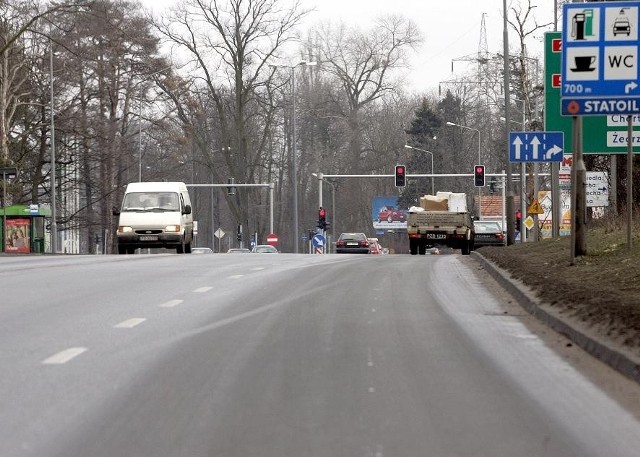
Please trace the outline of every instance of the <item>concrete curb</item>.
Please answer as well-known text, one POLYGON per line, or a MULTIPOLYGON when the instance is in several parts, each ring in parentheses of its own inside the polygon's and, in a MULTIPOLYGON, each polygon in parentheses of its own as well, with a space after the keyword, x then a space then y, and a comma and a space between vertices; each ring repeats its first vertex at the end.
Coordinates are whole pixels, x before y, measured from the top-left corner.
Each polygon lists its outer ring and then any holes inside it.
POLYGON ((476 251, 472 251, 472 256, 518 303, 522 307, 533 316, 567 338, 582 349, 611 367, 626 377, 640 384, 640 363, 617 349, 575 328, 567 322, 543 309, 529 288, 520 281, 512 277, 507 271, 502 269, 476 251))

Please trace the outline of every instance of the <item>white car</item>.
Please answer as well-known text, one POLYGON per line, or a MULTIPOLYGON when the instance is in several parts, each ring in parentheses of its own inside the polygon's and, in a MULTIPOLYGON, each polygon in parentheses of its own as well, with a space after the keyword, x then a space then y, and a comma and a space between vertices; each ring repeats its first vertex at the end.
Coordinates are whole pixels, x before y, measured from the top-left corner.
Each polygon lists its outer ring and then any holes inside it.
POLYGON ((254 253, 278 254, 279 253, 277 249, 273 246, 269 245, 256 245, 252 250, 251 252, 254 253))

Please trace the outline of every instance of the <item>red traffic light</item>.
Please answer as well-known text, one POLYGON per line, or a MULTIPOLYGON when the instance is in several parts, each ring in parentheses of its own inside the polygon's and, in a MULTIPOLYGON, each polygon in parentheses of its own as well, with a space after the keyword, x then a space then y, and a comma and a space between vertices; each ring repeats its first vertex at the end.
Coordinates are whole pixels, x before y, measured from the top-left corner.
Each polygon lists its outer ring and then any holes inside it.
POLYGON ((475 165, 474 172, 474 185, 477 187, 484 187, 485 185, 485 166, 483 165, 475 165))
POLYGON ((395 186, 398 187, 405 187, 406 185, 406 175, 405 170, 406 172, 406 166, 404 165, 396 165, 395 168, 395 186))

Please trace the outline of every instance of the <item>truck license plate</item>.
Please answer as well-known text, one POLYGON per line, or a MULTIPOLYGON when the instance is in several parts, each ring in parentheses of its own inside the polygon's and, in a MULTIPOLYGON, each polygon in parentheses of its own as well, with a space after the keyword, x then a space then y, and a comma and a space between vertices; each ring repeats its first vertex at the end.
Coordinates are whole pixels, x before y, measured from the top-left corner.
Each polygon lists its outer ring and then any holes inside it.
POLYGON ((446 239, 446 234, 427 233, 426 236, 427 239, 446 239))
POLYGON ((158 239, 159 238, 155 235, 141 235, 139 238, 140 241, 157 241, 158 239))

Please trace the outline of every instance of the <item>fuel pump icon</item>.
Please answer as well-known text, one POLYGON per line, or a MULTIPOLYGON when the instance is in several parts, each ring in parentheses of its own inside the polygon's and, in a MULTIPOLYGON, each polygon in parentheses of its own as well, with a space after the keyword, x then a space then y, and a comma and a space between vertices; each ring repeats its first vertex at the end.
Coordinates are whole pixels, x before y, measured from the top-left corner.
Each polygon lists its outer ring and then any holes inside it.
POLYGON ((588 37, 593 37, 593 9, 586 9, 581 13, 577 13, 573 16, 572 20, 571 35, 576 41, 580 40, 584 40, 588 37))

